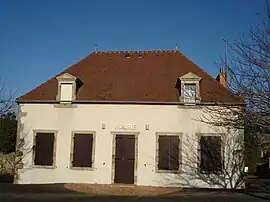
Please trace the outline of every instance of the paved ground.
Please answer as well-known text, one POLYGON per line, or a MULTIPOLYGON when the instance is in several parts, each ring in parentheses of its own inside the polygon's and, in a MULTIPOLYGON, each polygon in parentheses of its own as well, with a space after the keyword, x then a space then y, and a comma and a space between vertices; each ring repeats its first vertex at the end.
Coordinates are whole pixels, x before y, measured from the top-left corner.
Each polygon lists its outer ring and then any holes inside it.
POLYGON ((146 196, 150 196, 171 195, 179 193, 182 189, 180 188, 166 187, 144 186, 129 185, 117 184, 102 184, 104 185, 96 184, 79 184, 73 183, 69 184, 65 184, 65 187, 70 190, 80 192, 86 193, 92 195, 109 196, 107 195, 114 196, 137 196, 141 197, 146 196))
POLYGON ((106 196, 91 196, 87 194, 80 193, 71 191, 66 189, 63 184, 45 185, 24 185, 4 184, 0 184, 0 202, 14 202, 18 201, 23 202, 30 202, 35 201, 39 202, 48 201, 52 202, 57 201, 62 202, 77 201, 79 200, 83 202, 89 201, 96 202, 111 202, 138 201, 146 202, 155 200, 159 202, 172 201, 170 202, 179 201, 215 201, 223 202, 228 201, 232 202, 242 200, 246 202, 257 201, 269 201, 270 197, 264 195, 256 194, 252 194, 253 196, 247 194, 235 192, 218 191, 206 190, 183 190, 179 192, 176 196, 170 196, 162 195, 164 196, 140 197, 134 197, 106 196))

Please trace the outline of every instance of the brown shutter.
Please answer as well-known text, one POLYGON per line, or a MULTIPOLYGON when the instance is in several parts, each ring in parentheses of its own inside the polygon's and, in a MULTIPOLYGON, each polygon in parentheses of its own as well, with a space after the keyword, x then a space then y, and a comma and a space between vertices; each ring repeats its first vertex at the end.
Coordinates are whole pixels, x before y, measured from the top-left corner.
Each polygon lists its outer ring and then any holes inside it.
POLYGON ((221 171, 222 169, 222 162, 221 145, 221 137, 219 136, 212 136, 210 140, 210 144, 213 149, 212 152, 213 162, 212 166, 213 164, 213 170, 216 171, 221 171))
POLYGON ((209 159, 209 157, 207 149, 207 140, 208 136, 202 136, 200 140, 200 167, 201 171, 208 171, 209 159))
POLYGON ((74 137, 74 146, 73 157, 73 161, 72 163, 73 167, 92 167, 92 151, 93 139, 93 135, 91 134, 75 134, 74 137))
POLYGON ((169 164, 170 170, 178 170, 179 168, 179 141, 180 143, 179 138, 178 136, 170 136, 170 150, 169 154, 170 162, 169 164))
POLYGON ((159 144, 159 148, 158 150, 159 154, 158 169, 163 170, 168 170, 169 168, 169 143, 170 141, 169 136, 159 136, 158 142, 159 144))
POLYGON ((201 151, 201 170, 205 172, 211 172, 220 171, 222 167, 221 145, 221 137, 219 136, 202 136, 200 140, 200 144, 201 148, 200 153, 201 151))
POLYGON ((53 160, 54 142, 54 133, 37 133, 36 136, 35 155, 35 161, 34 159, 35 165, 45 165, 52 166, 53 164, 53 160))

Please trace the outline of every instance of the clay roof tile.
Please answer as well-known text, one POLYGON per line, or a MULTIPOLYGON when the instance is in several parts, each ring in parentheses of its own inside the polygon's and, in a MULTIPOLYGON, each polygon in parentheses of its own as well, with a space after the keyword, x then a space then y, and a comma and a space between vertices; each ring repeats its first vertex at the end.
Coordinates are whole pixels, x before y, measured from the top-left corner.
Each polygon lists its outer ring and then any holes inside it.
POLYGON ((94 52, 88 56, 68 68, 63 72, 50 79, 36 88, 17 99, 18 102, 23 101, 32 101, 34 100, 51 101, 56 99, 57 89, 58 86, 56 76, 66 72, 76 77, 81 80, 83 84, 77 93, 76 100, 113 101, 142 101, 165 102, 179 102, 179 91, 175 87, 178 78, 186 73, 191 72, 202 78, 200 82, 200 91, 202 102, 233 102, 231 103, 241 102, 241 99, 231 93, 212 77, 207 73, 201 69, 181 53, 177 50, 172 50, 166 51, 156 50, 154 51, 128 51, 106 52, 94 52), (139 53, 143 59, 137 59, 139 53), (129 60, 124 56, 130 54, 129 60))

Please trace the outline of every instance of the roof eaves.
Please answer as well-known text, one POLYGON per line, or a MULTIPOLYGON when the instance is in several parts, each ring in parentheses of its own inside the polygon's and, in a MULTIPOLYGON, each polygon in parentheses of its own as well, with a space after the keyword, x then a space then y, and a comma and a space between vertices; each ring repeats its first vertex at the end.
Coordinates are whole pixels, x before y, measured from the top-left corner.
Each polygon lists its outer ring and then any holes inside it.
MULTIPOLYGON (((71 103, 78 104, 107 104, 105 103, 112 104, 148 104, 167 105, 182 105, 191 106, 210 105, 223 105, 240 106, 244 105, 243 103, 239 103, 229 102, 226 103, 222 102, 203 102, 194 104, 188 104, 181 102, 168 102, 150 101, 121 101, 103 100, 76 100, 71 103)), ((59 103, 59 101, 55 100, 16 100, 17 103, 37 103, 35 104, 42 103, 52 104, 55 103, 59 103)))

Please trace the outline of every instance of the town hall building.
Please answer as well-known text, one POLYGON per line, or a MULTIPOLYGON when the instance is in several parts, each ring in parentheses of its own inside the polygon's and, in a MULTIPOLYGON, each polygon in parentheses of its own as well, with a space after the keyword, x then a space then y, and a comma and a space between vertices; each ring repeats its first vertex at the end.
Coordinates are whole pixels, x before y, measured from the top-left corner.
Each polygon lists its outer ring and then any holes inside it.
POLYGON ((225 155, 226 145, 222 143, 222 135, 226 135, 226 131, 222 126, 218 127, 209 125, 200 119, 204 116, 204 108, 221 104, 230 105, 242 105, 241 99, 227 90, 226 74, 221 71, 215 79, 191 61, 178 50, 171 51, 134 51, 112 52, 94 52, 57 75, 16 100, 19 107, 17 149, 23 150, 22 165, 17 171, 16 183, 22 184, 65 183, 78 183, 111 184, 119 183, 152 186, 170 186, 203 187, 212 188, 221 186, 217 184, 211 184, 202 179, 192 177, 191 169, 187 166, 194 165, 197 172, 216 175, 224 169, 224 163, 229 158, 225 155), (215 156, 207 156, 205 152, 209 148, 213 149, 215 156), (193 155, 195 162, 188 162, 193 155))

